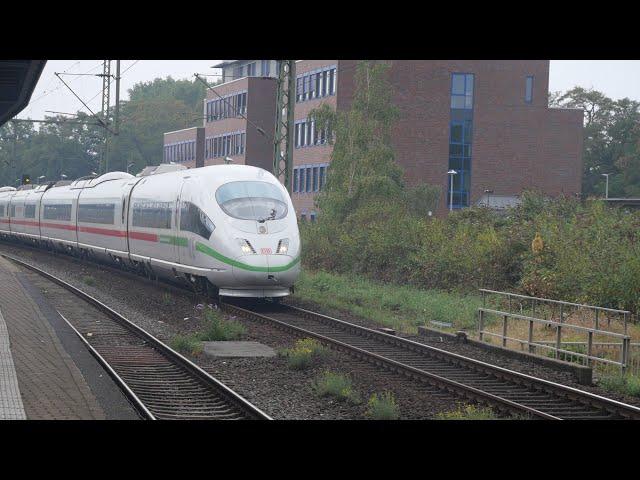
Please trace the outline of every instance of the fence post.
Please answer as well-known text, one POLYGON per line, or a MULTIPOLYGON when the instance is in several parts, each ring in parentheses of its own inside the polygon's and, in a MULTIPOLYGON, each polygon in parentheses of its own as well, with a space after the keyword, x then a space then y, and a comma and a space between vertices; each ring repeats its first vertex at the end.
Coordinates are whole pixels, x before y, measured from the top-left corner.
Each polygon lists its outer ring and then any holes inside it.
POLYGON ((479 310, 479 341, 483 341, 484 320, 484 311, 481 307, 479 310))
POLYGON ((555 358, 558 359, 559 357, 559 351, 561 347, 561 330, 562 328, 560 324, 557 326, 556 341, 556 345, 555 358))
POLYGON ((624 319, 624 334, 627 335, 627 312, 625 311, 623 315, 624 319))
POLYGON ((507 315, 503 315, 503 323, 502 342, 502 346, 505 347, 507 346, 507 315))
POLYGON ((532 301, 532 316, 535 317, 535 309, 537 301, 534 298, 532 301))
POLYGON ((622 367, 621 367, 623 375, 625 372, 627 367, 628 355, 628 343, 631 339, 627 337, 623 338, 622 345, 621 363, 622 367))
POLYGON ((593 337, 593 331, 589 331, 588 333, 588 337, 587 354, 588 355, 587 362, 587 366, 591 367, 592 362, 591 355, 592 357, 593 337))
POLYGON ((513 312, 512 311, 512 301, 511 294, 508 294, 509 308, 509 313, 513 312))
POLYGON ((560 316, 560 323, 563 323, 564 319, 563 318, 563 306, 564 306, 561 302, 560 304, 559 310, 560 316))
POLYGON ((598 330, 599 328, 599 309, 596 309, 595 316, 595 329, 598 330))
POLYGON ((529 353, 533 353, 533 345, 532 347, 533 339, 533 332, 534 324, 533 320, 529 320, 529 324, 528 341, 528 349, 529 353))

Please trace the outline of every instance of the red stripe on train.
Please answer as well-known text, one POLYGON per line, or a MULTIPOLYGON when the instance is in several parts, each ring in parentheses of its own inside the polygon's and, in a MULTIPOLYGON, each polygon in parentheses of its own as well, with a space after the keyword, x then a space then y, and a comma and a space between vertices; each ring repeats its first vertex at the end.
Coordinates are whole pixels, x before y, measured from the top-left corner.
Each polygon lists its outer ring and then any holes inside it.
POLYGON ((78 229, 81 232, 101 235, 110 236, 121 237, 126 237, 126 231, 120 231, 116 230, 93 227, 89 227, 79 226, 78 229))
POLYGON ((129 234, 129 238, 138 240, 142 240, 156 242, 158 241, 158 236, 155 234, 151 234, 142 232, 138 232, 130 231, 129 234))
MULTIPOLYGON (((127 232, 123 231, 94 227, 82 226, 78 226, 77 230, 84 233, 88 233, 123 238, 127 238, 127 232)), ((158 236, 155 234, 131 231, 128 236, 130 239, 149 241, 154 242, 158 242, 158 236)), ((41 223, 40 226, 45 228, 49 228, 69 230, 76 230, 76 225, 45 223, 41 223)), ((19 220, 10 220, 0 219, 0 222, 17 224, 21 225, 38 226, 38 222, 19 220)))

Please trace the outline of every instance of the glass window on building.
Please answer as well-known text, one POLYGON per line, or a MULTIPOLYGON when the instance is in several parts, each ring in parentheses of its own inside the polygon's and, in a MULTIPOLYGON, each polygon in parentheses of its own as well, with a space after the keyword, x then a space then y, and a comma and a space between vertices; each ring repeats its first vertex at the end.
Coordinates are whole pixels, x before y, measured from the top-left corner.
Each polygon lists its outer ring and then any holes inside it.
POLYGON ((473 103, 474 74, 462 73, 452 73, 451 90, 451 109, 473 109, 473 103))
POLYGON ((298 192, 299 178, 299 170, 298 168, 294 168, 293 175, 293 186, 292 190, 297 193, 298 192))
POLYGON ((525 101, 526 103, 530 103, 532 102, 533 90, 533 76, 527 76, 526 78, 525 91, 525 101))
POLYGON ((233 68, 233 80, 243 77, 244 66, 238 66, 233 68))
MULTIPOLYGON (((454 169, 456 173, 453 177, 453 208, 460 208, 469 205, 469 198, 472 146, 472 120, 465 120, 459 121, 455 120, 451 122, 450 129, 449 164, 449 169, 454 169)), ((449 180, 448 189, 450 189, 450 178, 449 180)), ((449 203, 451 197, 447 197, 449 203)))
POLYGON ((302 168, 299 168, 299 192, 304 194, 305 190, 305 173, 306 169, 302 168))
POLYGON ((330 85, 329 92, 330 90, 330 95, 335 95, 336 93, 337 83, 336 72, 336 68, 332 68, 329 72, 330 78, 330 85))
POLYGON ((319 190, 319 168, 317 167, 313 167, 313 191, 316 192, 319 190))
POLYGON ((261 72, 262 76, 270 76, 270 60, 262 60, 261 63, 261 72))

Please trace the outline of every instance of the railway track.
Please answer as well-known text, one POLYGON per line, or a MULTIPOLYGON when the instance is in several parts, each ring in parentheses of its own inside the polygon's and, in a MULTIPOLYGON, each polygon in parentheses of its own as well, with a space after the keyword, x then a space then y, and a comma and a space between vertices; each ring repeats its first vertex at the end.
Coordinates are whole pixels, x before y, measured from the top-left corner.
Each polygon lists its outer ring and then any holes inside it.
POLYGON ((297 335, 313 337, 324 343, 362 359, 408 376, 464 398, 494 407, 501 411, 547 420, 589 420, 640 419, 640 408, 580 390, 489 364, 430 346, 377 331, 307 310, 287 305, 268 304, 248 305, 235 302, 222 304, 222 308, 229 312, 262 322, 268 322, 297 335))
POLYGON ((94 356, 110 374, 142 418, 153 420, 220 420, 271 419, 266 414, 193 363, 100 301, 53 275, 15 257, 2 253, 0 255, 36 273, 75 295, 93 308, 85 315, 75 315, 71 321, 58 312, 82 340, 94 356))

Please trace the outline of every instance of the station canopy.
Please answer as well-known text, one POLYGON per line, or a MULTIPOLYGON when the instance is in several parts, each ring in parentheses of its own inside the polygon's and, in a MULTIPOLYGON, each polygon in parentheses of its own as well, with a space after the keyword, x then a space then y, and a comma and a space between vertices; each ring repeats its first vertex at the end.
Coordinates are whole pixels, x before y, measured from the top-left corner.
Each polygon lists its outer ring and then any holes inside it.
POLYGON ((16 115, 26 107, 29 102, 46 62, 45 60, 0 60, 0 126, 1 126, 16 115))

